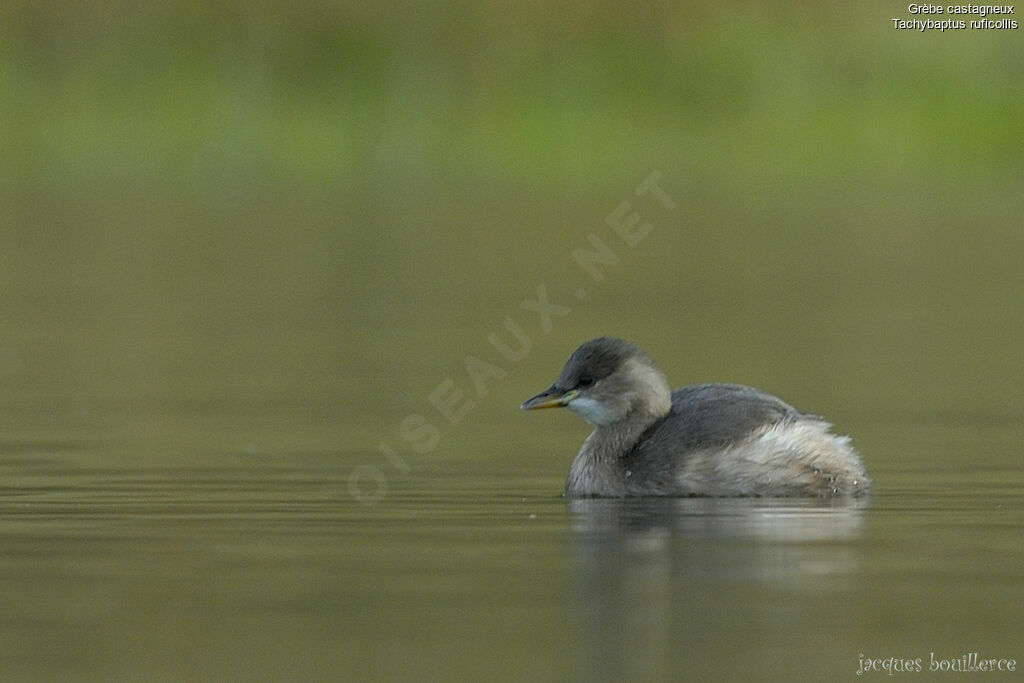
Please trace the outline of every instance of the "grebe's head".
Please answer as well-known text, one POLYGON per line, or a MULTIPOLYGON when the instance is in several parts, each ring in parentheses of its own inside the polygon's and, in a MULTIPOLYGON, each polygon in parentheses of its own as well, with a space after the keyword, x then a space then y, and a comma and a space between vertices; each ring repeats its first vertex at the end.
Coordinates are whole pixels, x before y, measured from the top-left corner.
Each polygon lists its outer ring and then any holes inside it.
POLYGON ((600 337, 583 344, 572 353, 555 382, 547 389, 524 402, 520 408, 527 410, 560 407, 568 407, 594 426, 608 426, 631 418, 647 420, 664 416, 671 410, 671 391, 665 375, 641 349, 624 340, 607 337, 600 337))

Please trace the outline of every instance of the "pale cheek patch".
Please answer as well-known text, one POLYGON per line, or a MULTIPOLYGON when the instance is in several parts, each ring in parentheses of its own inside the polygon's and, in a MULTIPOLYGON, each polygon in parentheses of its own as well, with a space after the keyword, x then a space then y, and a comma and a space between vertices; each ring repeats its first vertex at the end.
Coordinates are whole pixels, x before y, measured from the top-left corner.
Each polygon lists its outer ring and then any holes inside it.
POLYGON ((614 421, 614 416, 613 412, 599 402, 587 397, 577 397, 570 402, 567 407, 578 414, 591 424, 597 426, 605 425, 614 421))

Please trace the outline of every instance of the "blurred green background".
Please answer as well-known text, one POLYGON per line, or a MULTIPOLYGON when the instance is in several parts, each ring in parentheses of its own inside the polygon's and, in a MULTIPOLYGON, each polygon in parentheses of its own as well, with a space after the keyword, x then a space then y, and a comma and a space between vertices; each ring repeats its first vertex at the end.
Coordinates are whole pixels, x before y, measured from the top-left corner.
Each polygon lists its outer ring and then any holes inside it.
POLYGON ((1021 396, 1024 240, 1024 57, 1018 31, 900 32, 891 23, 907 10, 891 3, 639 4, 357 3, 5 3, 0 12, 0 379, 9 408, 48 401, 67 421, 20 425, 23 434, 84 429, 74 418, 99 405, 129 413, 150 400, 261 408, 302 401, 312 441, 323 447, 373 449, 407 413, 432 411, 426 397, 447 376, 471 392, 462 364, 467 354, 500 364, 510 375, 492 384, 463 437, 478 445, 516 439, 519 400, 548 383, 574 345, 601 332, 633 339, 663 365, 675 384, 723 379, 757 384, 813 409, 882 418, 912 414, 1016 416, 1021 396), (593 233, 616 245, 622 260, 601 283, 590 282, 569 255, 593 233), (533 337, 529 359, 513 370, 485 342, 510 315, 533 337), (627 251, 603 221, 625 200, 655 227, 645 242, 627 251), (541 282, 571 313, 542 335, 537 315, 519 308, 541 282), (654 169, 678 206, 670 214, 632 191, 654 169))

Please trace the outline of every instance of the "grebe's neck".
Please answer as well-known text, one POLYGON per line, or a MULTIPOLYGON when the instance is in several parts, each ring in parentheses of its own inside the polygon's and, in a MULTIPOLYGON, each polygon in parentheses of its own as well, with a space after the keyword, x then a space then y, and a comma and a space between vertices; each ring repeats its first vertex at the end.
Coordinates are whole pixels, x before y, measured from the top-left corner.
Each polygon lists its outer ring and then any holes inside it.
POLYGON ((566 481, 565 492, 567 496, 622 496, 625 490, 624 471, 619 463, 620 458, 629 453, 638 442, 645 431, 664 416, 635 412, 629 419, 598 427, 587 437, 573 461, 566 481))

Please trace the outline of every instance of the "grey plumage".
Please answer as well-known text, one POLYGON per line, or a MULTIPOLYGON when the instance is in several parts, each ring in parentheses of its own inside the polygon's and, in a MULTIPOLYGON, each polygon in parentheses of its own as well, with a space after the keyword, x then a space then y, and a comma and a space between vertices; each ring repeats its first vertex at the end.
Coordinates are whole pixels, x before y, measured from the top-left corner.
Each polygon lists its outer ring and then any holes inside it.
POLYGON ((871 482, 848 438, 831 434, 830 424, 820 417, 800 411, 776 397, 747 386, 731 384, 706 384, 690 386, 670 392, 663 374, 645 353, 627 341, 604 337, 585 343, 573 353, 553 386, 522 404, 524 409, 568 406, 596 426, 572 463, 564 491, 568 497, 660 495, 763 496, 822 496, 867 494, 871 482))

